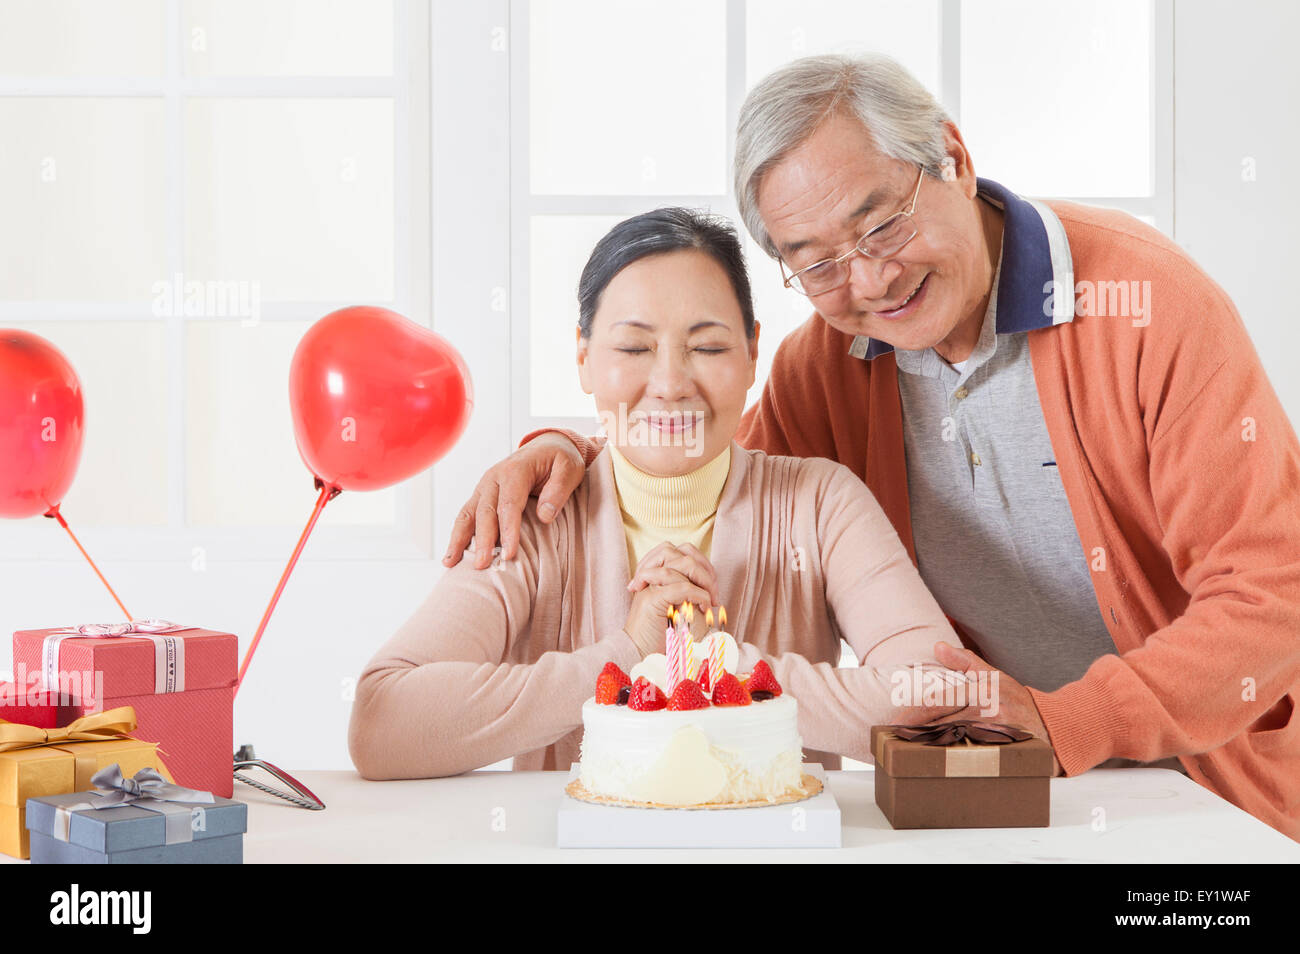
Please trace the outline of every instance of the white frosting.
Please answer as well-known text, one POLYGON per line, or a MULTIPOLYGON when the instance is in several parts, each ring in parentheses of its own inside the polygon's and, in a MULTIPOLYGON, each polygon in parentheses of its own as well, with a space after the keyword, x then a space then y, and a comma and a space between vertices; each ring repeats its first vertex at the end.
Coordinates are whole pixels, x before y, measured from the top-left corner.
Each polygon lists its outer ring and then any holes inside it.
POLYGON ((698 642, 691 644, 692 654, 697 665, 708 668, 714 642, 721 641, 723 646, 723 670, 733 674, 737 673, 739 662, 739 652, 737 643, 731 634, 721 631, 715 631, 708 634, 698 642))
POLYGON ((629 677, 634 684, 638 678, 644 677, 667 695, 667 664, 666 655, 659 653, 655 653, 647 656, 640 662, 633 667, 629 673, 629 677))
POLYGON ((591 698, 583 706, 584 735, 582 743, 580 777, 588 791, 626 799, 672 805, 774 799, 801 787, 802 742, 797 729, 797 704, 792 697, 785 695, 747 706, 727 706, 685 711, 635 711, 626 706, 599 705, 591 698))

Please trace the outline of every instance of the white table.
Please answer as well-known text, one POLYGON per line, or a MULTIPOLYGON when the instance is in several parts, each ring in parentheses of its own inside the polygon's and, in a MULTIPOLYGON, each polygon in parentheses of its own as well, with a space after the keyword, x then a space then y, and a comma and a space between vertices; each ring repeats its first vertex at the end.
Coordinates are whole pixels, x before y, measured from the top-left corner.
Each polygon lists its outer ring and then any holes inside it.
POLYGON ((556 848, 556 812, 567 775, 562 772, 478 772, 447 779, 369 782, 348 771, 304 771, 296 775, 328 805, 326 811, 308 812, 236 782, 235 797, 249 804, 249 830, 244 842, 246 862, 430 862, 435 861, 614 862, 629 858, 648 860, 871 862, 1300 862, 1300 845, 1171 769, 1100 769, 1051 782, 1051 828, 894 831, 874 804, 872 771, 828 772, 829 783, 842 812, 843 848, 812 850, 579 850, 556 848))
MULTIPOLYGON (((1178 773, 1167 769, 1095 769, 1078 777, 1051 779, 1051 828, 1036 829, 893 830, 874 803, 872 770, 831 772, 827 779, 841 810, 843 848, 807 850, 579 850, 556 848, 556 814, 567 772, 478 772, 447 779, 370 782, 349 771, 304 771, 295 775, 328 805, 326 811, 310 812, 236 782, 234 796, 249 805, 249 829, 244 842, 247 863, 450 862, 615 862, 631 858, 647 861, 786 861, 898 863, 1081 862, 1300 863, 1300 845, 1178 773)), ((21 862, 0 854, 0 862, 21 862)))

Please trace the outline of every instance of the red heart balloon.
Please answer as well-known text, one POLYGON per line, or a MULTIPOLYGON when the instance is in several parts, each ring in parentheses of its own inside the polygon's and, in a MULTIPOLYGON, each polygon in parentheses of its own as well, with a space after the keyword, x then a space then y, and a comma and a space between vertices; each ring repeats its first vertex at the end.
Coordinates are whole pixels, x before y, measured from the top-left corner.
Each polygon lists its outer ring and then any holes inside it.
POLYGON ((84 409, 81 383, 74 368, 60 350, 41 336, 15 329, 0 329, 0 517, 23 518, 45 514, 61 503, 77 472, 84 438, 84 409))
POLYGON ((444 338, 387 309, 357 305, 336 311, 316 321, 297 345, 290 367, 290 399, 297 446, 304 463, 325 485, 344 490, 376 490, 395 484, 429 467, 446 453, 464 430, 473 404, 470 374, 458 352, 444 338))

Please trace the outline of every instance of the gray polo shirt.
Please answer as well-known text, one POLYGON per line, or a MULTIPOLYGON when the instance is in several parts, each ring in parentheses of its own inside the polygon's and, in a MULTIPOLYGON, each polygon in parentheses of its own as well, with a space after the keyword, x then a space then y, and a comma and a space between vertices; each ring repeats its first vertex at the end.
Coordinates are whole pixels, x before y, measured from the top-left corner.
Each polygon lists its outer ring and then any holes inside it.
POLYGON ((968 631, 986 660, 1024 684, 1049 692, 1079 678, 1098 656, 1117 651, 1101 615, 1039 402, 1025 333, 997 335, 997 295, 992 294, 977 345, 959 372, 932 349, 896 352, 913 535, 920 573, 944 610, 968 631))

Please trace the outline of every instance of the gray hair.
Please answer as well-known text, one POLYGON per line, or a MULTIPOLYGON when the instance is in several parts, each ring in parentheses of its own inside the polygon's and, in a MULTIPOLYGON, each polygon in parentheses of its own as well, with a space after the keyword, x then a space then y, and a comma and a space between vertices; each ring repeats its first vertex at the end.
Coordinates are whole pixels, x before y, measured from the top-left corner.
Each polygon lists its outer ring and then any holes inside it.
POLYGON ((926 88, 892 58, 878 54, 812 56, 798 59, 766 76, 748 95, 740 111, 735 148, 734 185, 740 214, 751 235, 772 258, 780 257, 757 211, 757 193, 763 175, 813 134, 826 118, 842 108, 862 122, 881 154, 919 166, 932 176, 941 177, 946 155, 943 124, 950 116, 926 88))

